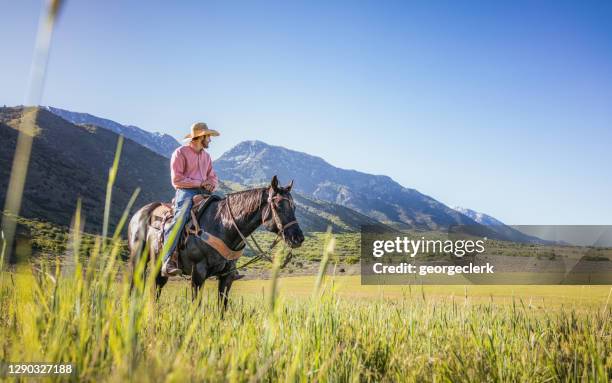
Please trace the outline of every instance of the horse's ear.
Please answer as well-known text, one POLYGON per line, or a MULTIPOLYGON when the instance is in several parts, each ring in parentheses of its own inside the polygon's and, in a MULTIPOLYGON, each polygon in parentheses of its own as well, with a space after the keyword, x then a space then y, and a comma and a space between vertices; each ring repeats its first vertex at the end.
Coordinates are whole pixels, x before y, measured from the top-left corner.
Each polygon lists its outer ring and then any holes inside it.
POLYGON ((276 175, 274 175, 271 181, 271 186, 275 192, 278 192, 278 179, 276 175))
POLYGON ((294 181, 295 180, 291 180, 289 184, 286 187, 286 191, 289 192, 291 191, 294 181))

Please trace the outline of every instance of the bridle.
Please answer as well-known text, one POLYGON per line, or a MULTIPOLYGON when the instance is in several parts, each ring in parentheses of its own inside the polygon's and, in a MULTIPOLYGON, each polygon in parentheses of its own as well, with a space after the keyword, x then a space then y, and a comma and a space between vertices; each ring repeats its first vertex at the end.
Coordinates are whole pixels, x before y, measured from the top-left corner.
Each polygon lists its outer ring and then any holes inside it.
MULTIPOLYGON (((243 268, 250 264, 262 259, 272 262, 272 258, 270 256, 271 251, 279 242, 281 238, 286 242, 284 231, 289 227, 298 224, 297 220, 294 220, 283 225, 277 210, 280 204, 283 200, 287 200, 292 208, 295 206, 293 200, 278 194, 274 195, 270 193, 267 202, 266 213, 262 215, 262 225, 266 222, 270 213, 278 231, 274 240, 265 253, 255 239, 251 234, 251 238, 257 249, 257 250, 252 247, 250 243, 238 227, 235 220, 230 204, 230 195, 227 196, 226 205, 231 221, 232 225, 236 230, 244 243, 257 255, 239 268, 243 268)), ((283 267, 288 263, 292 256, 291 249, 286 260, 282 266, 283 267)), ((238 269, 235 268, 229 272, 231 272, 238 269)), ((228 272, 223 275, 230 273, 228 272)))
MULTIPOLYGON (((276 226, 278 231, 277 238, 280 233, 284 241, 285 239, 284 231, 289 227, 298 223, 296 219, 284 225, 282 223, 277 211, 281 202, 284 200, 288 201, 289 204, 292 209, 295 207, 293 200, 287 197, 285 197, 279 194, 274 195, 270 194, 268 198, 267 203, 268 203, 266 213, 262 215, 262 224, 264 224, 271 210, 272 213, 272 218, 276 226)), ((229 199, 228 201, 228 208, 229 206, 229 199)), ((230 214, 231 216, 231 209, 230 214)))

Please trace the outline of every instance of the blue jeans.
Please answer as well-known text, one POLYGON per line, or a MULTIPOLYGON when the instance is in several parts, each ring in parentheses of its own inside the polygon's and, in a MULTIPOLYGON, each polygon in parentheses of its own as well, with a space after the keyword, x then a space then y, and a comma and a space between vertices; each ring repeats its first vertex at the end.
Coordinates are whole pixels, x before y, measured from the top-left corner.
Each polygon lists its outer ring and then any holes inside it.
POLYGON ((200 188, 195 188, 191 189, 177 189, 176 191, 174 207, 174 216, 170 224, 164 234, 165 241, 167 241, 175 226, 179 225, 174 238, 163 258, 164 264, 168 260, 176 248, 185 224, 188 219, 193 203, 192 197, 198 194, 208 194, 208 192, 200 188))

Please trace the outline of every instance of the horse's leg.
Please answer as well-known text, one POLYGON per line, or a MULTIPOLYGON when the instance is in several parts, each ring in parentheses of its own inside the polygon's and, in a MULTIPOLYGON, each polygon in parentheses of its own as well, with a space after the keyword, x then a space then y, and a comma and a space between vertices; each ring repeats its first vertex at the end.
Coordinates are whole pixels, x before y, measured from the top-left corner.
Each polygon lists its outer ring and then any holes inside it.
POLYGON ((192 264, 191 279, 192 300, 192 302, 196 300, 197 295, 199 292, 199 288, 200 286, 197 281, 198 280, 195 264, 192 264))
POLYGON ((132 217, 129 222, 127 231, 128 237, 128 245, 130 252, 129 266, 130 284, 130 289, 133 290, 135 286, 135 279, 137 278, 144 283, 145 277, 146 267, 150 257, 155 255, 153 248, 152 243, 156 243, 157 239, 155 233, 150 233, 148 224, 151 212, 161 204, 157 202, 146 205, 138 210, 132 217), (140 270, 141 262, 145 262, 142 268, 142 274, 137 276, 135 273, 140 270))
POLYGON ((234 277, 231 273, 226 275, 219 277, 218 292, 218 304, 221 305, 222 303, 222 313, 226 311, 228 303, 229 296, 229 292, 234 279, 234 277))
POLYGON ((129 264, 130 282, 130 292, 133 292, 136 286, 136 280, 140 281, 140 286, 143 287, 147 278, 148 266, 148 254, 144 251, 142 249, 138 249, 138 253, 132 254, 130 260, 129 264), (140 262, 144 262, 143 266, 140 262))
POLYGON ((197 296, 199 293, 200 286, 195 283, 192 278, 191 286, 192 296, 192 302, 194 302, 196 300, 197 296))
MULTIPOLYGON (((144 249, 146 244, 144 239, 137 240, 139 241, 131 246, 133 246, 130 250, 130 256, 128 264, 128 270, 130 278, 130 293, 134 290, 135 285, 135 281, 137 277, 136 274, 138 270, 139 263, 143 260, 141 259, 145 256, 144 249)), ((146 262, 143 268, 141 275, 138 276, 140 280, 144 280, 146 273, 146 262)))
POLYGON ((159 298, 161 294, 162 289, 164 286, 168 281, 168 277, 163 277, 162 278, 161 273, 159 273, 156 278, 155 283, 156 281, 156 300, 159 300, 159 298))
POLYGON ((202 286, 203 286, 207 272, 205 267, 204 262, 192 263, 191 283, 192 289, 192 301, 196 300, 202 286))

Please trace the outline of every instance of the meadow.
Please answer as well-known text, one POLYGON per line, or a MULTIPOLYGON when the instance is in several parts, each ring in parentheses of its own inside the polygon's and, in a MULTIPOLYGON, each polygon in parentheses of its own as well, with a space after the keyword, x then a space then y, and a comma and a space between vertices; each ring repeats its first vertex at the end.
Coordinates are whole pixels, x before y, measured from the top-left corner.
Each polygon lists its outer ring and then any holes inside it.
MULTIPOLYGON (((329 236, 322 250, 320 274, 314 276, 278 278, 278 262, 273 267, 271 280, 236 281, 228 311, 223 316, 217 305, 215 281, 208 281, 202 294, 193 303, 188 281, 173 280, 163 292, 159 300, 155 300, 151 276, 137 280, 134 290, 130 291, 127 275, 120 262, 120 245, 95 240, 90 257, 80 258, 77 251, 71 263, 50 262, 24 263, 0 273, 0 360, 7 362, 61 362, 74 364, 74 373, 69 376, 45 377, 50 380, 107 381, 333 381, 608 381, 612 376, 612 345, 610 329, 610 286, 360 286, 358 277, 333 276, 334 240, 329 236)), ((71 244, 79 247, 79 236, 71 244)))

